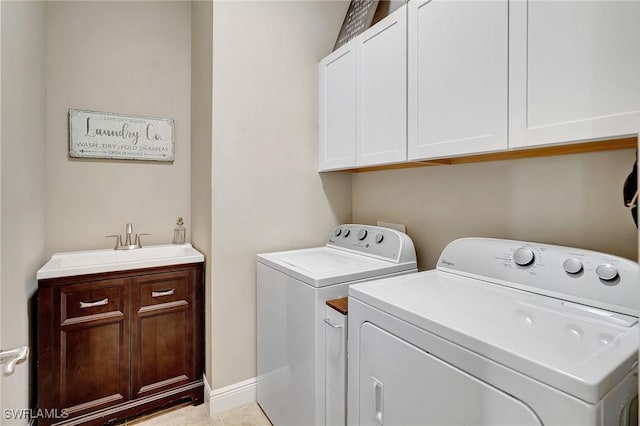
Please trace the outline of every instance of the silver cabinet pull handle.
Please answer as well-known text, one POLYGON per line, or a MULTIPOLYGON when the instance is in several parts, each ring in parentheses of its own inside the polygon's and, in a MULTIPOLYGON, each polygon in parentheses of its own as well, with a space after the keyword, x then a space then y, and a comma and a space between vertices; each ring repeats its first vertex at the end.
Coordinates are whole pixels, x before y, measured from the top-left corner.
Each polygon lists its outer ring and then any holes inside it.
POLYGON ((81 309, 93 307, 108 305, 109 300, 108 298, 104 298, 104 299, 98 301, 92 302, 80 302, 80 307, 81 309))
POLYGON ((344 326, 341 324, 333 324, 330 320, 329 318, 324 318, 324 321, 325 323, 333 328, 341 328, 344 326))
POLYGON ((175 289, 169 289, 171 290, 159 291, 152 291, 152 297, 159 297, 172 295, 175 293, 175 289))

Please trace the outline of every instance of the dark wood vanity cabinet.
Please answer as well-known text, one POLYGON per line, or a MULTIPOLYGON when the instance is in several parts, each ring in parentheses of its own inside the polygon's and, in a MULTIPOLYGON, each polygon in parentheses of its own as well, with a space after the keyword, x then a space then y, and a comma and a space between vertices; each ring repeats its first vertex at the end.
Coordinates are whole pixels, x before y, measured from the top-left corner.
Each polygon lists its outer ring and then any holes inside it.
POLYGON ((194 404, 203 403, 203 263, 180 265, 40 280, 38 293, 37 380, 39 413, 53 413, 55 418, 38 418, 38 424, 101 424, 115 422, 184 399, 191 399, 194 404))
POLYGON ((145 275, 132 278, 132 309, 131 352, 132 372, 131 376, 133 399, 153 394, 166 389, 185 384, 193 379, 194 367, 197 361, 193 355, 194 330, 191 325, 193 316, 194 304, 190 303, 191 271, 184 270, 150 275, 145 275))

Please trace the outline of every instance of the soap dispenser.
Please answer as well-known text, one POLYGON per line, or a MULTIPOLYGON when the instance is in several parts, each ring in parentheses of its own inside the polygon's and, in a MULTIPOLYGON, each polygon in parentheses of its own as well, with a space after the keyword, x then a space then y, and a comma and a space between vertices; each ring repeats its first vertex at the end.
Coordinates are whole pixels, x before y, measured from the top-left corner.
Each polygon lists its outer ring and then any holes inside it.
POLYGON ((173 244, 185 244, 186 236, 186 230, 184 226, 183 225, 184 223, 182 217, 178 217, 176 225, 177 224, 176 228, 174 228, 174 231, 173 244))

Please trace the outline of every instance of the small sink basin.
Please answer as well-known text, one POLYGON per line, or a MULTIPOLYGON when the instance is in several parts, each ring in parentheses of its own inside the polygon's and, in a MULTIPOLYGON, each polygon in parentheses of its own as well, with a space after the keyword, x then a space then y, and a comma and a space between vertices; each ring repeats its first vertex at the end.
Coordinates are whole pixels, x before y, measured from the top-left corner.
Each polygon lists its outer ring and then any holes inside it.
POLYGON ((164 245, 146 246, 142 248, 130 250, 118 250, 108 249, 55 253, 48 262, 37 271, 37 279, 42 279, 125 270, 191 263, 196 263, 204 261, 204 256, 189 244, 177 245, 170 244, 164 245))

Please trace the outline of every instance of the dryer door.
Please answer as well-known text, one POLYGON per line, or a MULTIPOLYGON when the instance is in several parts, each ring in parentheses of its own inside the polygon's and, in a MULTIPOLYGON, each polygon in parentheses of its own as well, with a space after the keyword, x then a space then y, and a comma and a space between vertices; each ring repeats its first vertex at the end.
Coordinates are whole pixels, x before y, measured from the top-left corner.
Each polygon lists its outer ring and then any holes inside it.
POLYGON ((360 334, 359 413, 360 424, 369 425, 472 425, 542 425, 534 412, 522 402, 486 383, 369 323, 363 323, 360 334))

